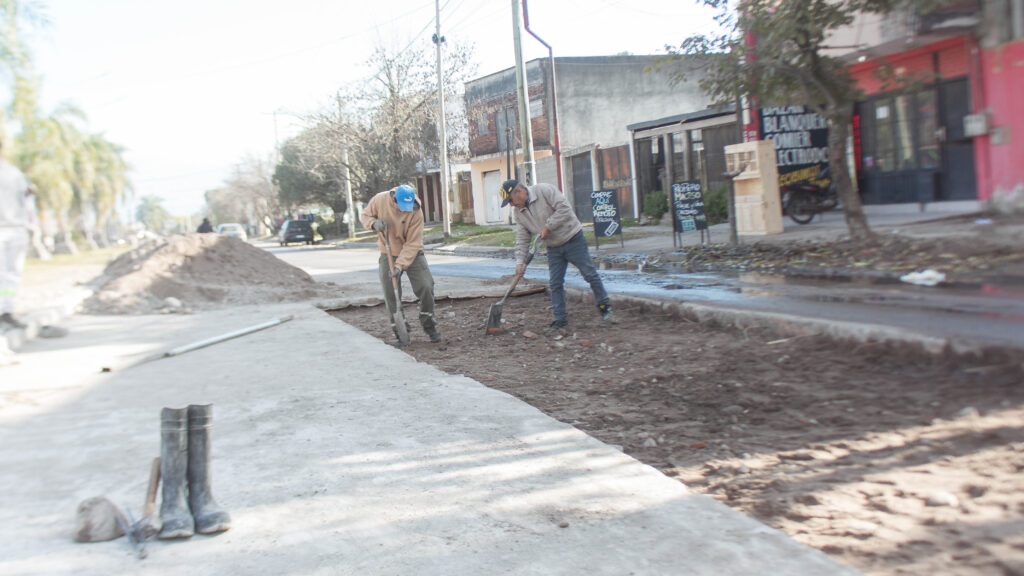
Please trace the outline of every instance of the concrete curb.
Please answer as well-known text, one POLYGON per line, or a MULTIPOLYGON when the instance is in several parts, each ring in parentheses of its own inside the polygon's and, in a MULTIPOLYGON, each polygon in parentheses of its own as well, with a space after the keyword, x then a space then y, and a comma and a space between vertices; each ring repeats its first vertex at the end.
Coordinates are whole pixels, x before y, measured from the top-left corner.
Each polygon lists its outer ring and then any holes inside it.
POLYGON ((434 245, 436 246, 425 246, 424 253, 431 254, 467 257, 487 257, 494 258, 509 259, 514 257, 514 249, 501 247, 471 246, 463 246, 459 245, 449 246, 434 245))

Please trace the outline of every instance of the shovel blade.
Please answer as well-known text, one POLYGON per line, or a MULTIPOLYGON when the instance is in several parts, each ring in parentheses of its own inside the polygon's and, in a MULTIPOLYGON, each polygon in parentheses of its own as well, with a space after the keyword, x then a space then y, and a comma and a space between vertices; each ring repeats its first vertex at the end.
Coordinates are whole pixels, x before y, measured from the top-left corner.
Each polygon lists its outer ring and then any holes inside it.
POLYGON ((492 304, 490 308, 486 328, 486 334, 495 334, 501 332, 501 321, 503 306, 503 302, 497 302, 492 304))
POLYGON ((393 323, 398 340, 403 345, 410 344, 411 340, 408 330, 405 317, 403 312, 396 312, 393 318, 393 323))

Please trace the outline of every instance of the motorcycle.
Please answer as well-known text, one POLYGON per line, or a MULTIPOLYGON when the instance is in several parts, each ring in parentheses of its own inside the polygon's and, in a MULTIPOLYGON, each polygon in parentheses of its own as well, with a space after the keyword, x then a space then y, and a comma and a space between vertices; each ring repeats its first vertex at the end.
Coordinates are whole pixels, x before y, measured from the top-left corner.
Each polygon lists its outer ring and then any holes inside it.
POLYGON ((808 180, 797 182, 780 187, 780 191, 783 214, 787 216, 797 224, 809 224, 815 215, 837 208, 839 201, 834 180, 830 178, 829 167, 825 165, 814 180, 808 180), (823 188, 819 183, 828 179, 828 185, 823 188))

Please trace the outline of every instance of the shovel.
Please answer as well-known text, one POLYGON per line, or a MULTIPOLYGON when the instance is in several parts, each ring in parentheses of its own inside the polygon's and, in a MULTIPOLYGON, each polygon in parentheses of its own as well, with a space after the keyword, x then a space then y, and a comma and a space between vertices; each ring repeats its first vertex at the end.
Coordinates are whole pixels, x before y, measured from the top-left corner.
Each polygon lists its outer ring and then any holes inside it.
MULTIPOLYGON (((390 320, 395 329, 396 335, 401 345, 407 345, 411 342, 402 304, 401 274, 392 277, 393 288, 396 294, 396 311, 391 315, 390 320)), ((389 233, 386 220, 384 233, 377 232, 382 237, 385 247, 385 252, 387 256, 389 276, 394 269, 394 260, 391 254, 389 239, 389 233)))
MULTIPOLYGON (((515 288, 523 274, 518 272, 514 277, 510 286, 502 298, 490 306, 486 329, 486 334, 496 334, 501 332, 501 327, 503 304, 515 288)), ((524 267, 525 274, 525 268, 532 260, 540 243, 539 236, 535 236, 531 243, 531 247, 526 257, 524 267)))

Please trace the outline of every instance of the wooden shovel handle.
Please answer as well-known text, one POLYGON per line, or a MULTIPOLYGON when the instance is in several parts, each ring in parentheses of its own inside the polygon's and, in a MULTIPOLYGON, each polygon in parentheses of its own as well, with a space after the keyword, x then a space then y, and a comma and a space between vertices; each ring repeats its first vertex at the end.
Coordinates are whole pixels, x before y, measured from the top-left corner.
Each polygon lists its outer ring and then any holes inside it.
POLYGON ((153 460, 151 467, 146 498, 144 505, 143 518, 151 516, 154 510, 157 492, 161 477, 161 459, 158 457, 153 460))
MULTIPOLYGON (((388 263, 388 274, 391 275, 395 267, 394 258, 391 254, 389 241, 387 237, 388 232, 386 222, 385 225, 385 232, 378 232, 379 236, 384 243, 385 247, 385 252, 388 263)), ((399 287, 400 280, 397 276, 392 276, 393 287, 397 290, 399 287)))

